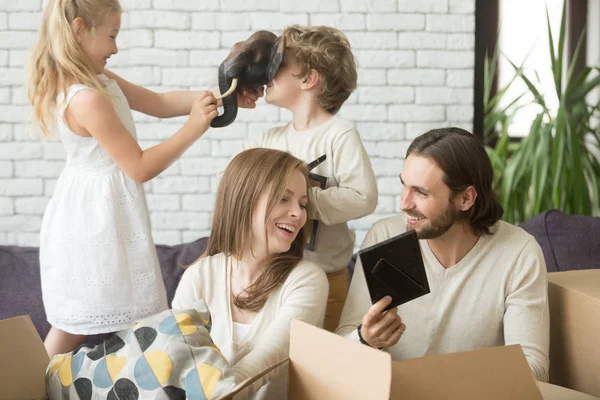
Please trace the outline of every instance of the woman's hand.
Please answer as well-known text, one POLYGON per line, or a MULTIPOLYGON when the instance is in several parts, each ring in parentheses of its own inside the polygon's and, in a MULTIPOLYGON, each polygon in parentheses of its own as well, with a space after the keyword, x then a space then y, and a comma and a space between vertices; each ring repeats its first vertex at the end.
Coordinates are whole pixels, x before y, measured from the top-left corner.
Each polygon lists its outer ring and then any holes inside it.
POLYGON ((363 318, 360 332, 362 337, 371 347, 378 348, 389 347, 393 346, 397 343, 404 332, 406 327, 399 315, 396 307, 386 311, 382 311, 392 302, 391 296, 386 296, 371 306, 367 313, 363 318))

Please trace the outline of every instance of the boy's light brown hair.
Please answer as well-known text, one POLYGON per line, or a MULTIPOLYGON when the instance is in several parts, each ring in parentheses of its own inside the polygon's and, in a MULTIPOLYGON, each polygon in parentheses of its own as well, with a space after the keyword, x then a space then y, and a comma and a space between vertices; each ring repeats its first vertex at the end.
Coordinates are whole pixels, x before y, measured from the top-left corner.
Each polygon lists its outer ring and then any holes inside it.
POLYGON ((286 27, 281 36, 285 39, 286 52, 290 52, 301 66, 301 76, 305 76, 313 68, 319 73, 321 80, 321 90, 318 97, 319 103, 324 109, 333 114, 337 113, 343 104, 354 90, 357 84, 357 71, 355 59, 349 42, 346 36, 336 28, 324 26, 304 26, 295 25, 286 27))

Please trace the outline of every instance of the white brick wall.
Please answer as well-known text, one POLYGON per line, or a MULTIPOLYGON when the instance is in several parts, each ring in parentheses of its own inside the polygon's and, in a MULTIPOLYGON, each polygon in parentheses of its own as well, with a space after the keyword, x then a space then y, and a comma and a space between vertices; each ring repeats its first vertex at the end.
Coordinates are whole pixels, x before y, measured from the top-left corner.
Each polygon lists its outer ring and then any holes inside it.
MULTIPOLYGON (((109 67, 126 78, 155 90, 200 89, 215 86, 217 68, 235 42, 247 38, 254 30, 269 29, 277 33, 288 24, 333 25, 343 30, 351 41, 359 66, 359 87, 341 110, 341 115, 356 122, 372 162, 379 187, 379 204, 374 215, 350 223, 356 232, 358 245, 373 222, 398 210, 400 186, 398 177, 407 146, 413 138, 431 128, 453 124, 471 130, 473 113, 474 19, 475 0, 220 0, 121 0, 125 11, 118 43, 121 51, 109 61, 109 67)), ((64 153, 60 143, 32 141, 27 123, 30 112, 24 91, 25 64, 36 37, 44 0, 0 0, 0 244, 39 245, 38 233, 44 209, 64 162, 64 153)), ((291 113, 267 105, 261 100, 257 110, 241 110, 234 124, 222 130, 211 130, 169 169, 146 185, 155 242, 171 244, 190 241, 209 233, 216 181, 215 175, 238 150, 242 140, 289 120, 291 113)), ((141 146, 148 147, 170 136, 186 119, 180 118, 163 121, 135 113, 141 146)))

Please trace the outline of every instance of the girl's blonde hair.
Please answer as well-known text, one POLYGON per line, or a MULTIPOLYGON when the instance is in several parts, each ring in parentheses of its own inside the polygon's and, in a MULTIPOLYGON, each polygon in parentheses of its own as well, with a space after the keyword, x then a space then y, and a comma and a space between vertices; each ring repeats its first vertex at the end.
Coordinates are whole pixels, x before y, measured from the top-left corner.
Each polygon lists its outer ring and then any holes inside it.
MULTIPOLYGON (((265 190, 269 190, 267 204, 265 224, 269 221, 273 208, 283 197, 289 180, 294 171, 299 170, 306 179, 307 196, 309 192, 307 167, 304 162, 286 152, 263 148, 256 148, 241 152, 230 162, 223 175, 217 193, 210 236, 204 257, 221 253, 238 258, 242 257, 244 251, 251 247, 253 217, 259 199, 265 190)), ((243 295, 239 295, 234 298, 234 303, 238 308, 253 311, 260 310, 272 292, 284 283, 289 274, 302 258, 305 245, 310 234, 311 224, 309 220, 299 231, 289 250, 284 253, 270 255, 267 266, 256 282, 245 290, 243 295)), ((307 215, 311 214, 308 207, 307 215)))
POLYGON ((82 18, 85 26, 91 34, 95 33, 95 28, 101 24, 110 12, 122 13, 119 0, 49 0, 44 12, 37 42, 31 54, 29 69, 28 90, 28 97, 33 110, 33 123, 40 127, 45 137, 50 137, 54 126, 55 120, 56 99, 59 93, 66 95, 67 86, 63 83, 69 79, 97 90, 111 100, 110 94, 98 78, 91 65, 72 33, 71 24, 75 18, 82 18))

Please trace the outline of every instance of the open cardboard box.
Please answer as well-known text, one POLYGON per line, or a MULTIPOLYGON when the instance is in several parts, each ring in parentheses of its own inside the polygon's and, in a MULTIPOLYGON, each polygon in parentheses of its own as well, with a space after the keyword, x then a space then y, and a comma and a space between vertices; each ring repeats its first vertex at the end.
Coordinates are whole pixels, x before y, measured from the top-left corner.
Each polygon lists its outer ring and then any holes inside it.
POLYGON ((591 270, 577 270, 562 272, 548 273, 551 335, 550 336, 550 382, 555 384, 600 397, 600 268, 591 270))
POLYGON ((482 400, 543 400, 593 400, 593 397, 552 385, 536 382, 520 346, 507 346, 490 348, 467 352, 433 356, 392 362, 390 354, 348 340, 334 334, 298 321, 292 321, 289 359, 284 361, 241 383, 228 395, 217 400, 229 400, 258 378, 285 363, 289 363, 288 378, 288 400, 327 400, 332 399, 355 400, 385 400, 389 399, 418 400, 482 400))
POLYGON ((49 358, 42 341, 35 328, 29 316, 20 316, 0 321, 0 400, 36 400, 47 399, 47 394, 45 382, 45 373, 49 358))
MULTIPOLYGON (((462 353, 433 356, 401 361, 392 361, 389 354, 348 340, 323 330, 298 321, 292 321, 291 332, 290 357, 242 383, 228 395, 218 400, 227 400, 264 374, 288 362, 289 400, 319 400, 323 399, 364 400, 402 399, 415 400, 443 399, 532 400, 593 400, 593 397, 551 385, 538 383, 539 389, 527 364, 520 346, 497 347, 462 353)), ((29 316, 21 316, 0 321, 0 400, 34 400, 47 399, 45 384, 45 371, 49 360, 42 342, 29 316)))

